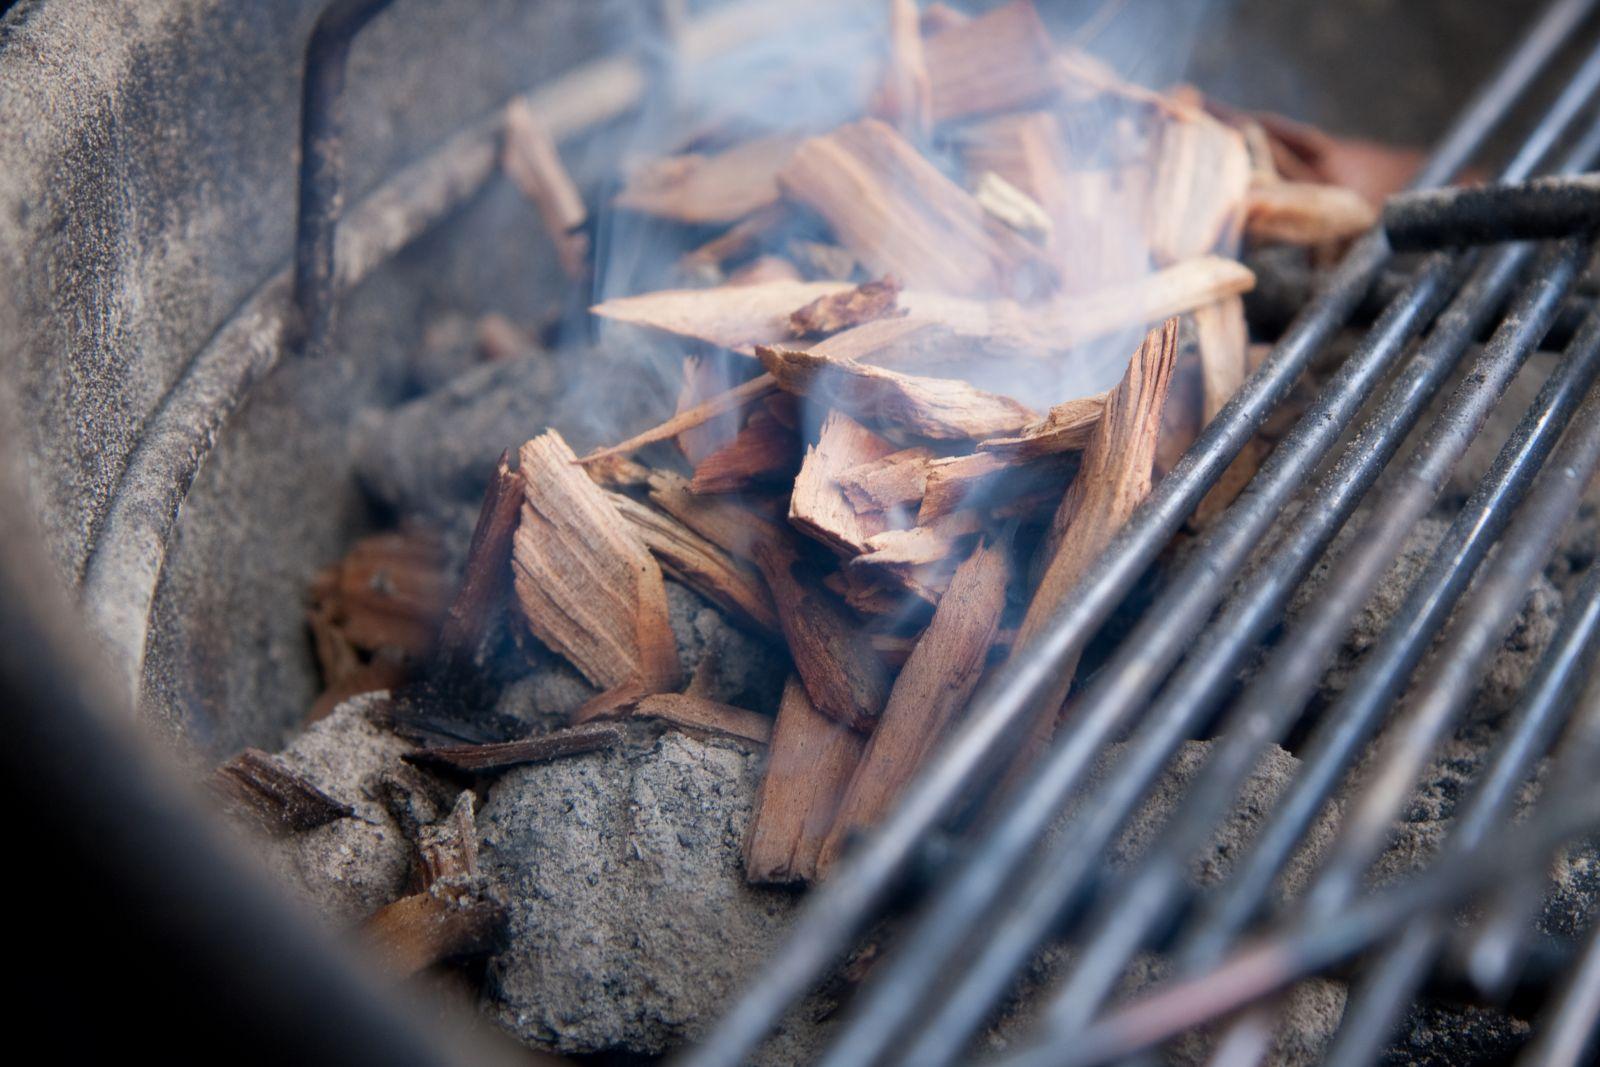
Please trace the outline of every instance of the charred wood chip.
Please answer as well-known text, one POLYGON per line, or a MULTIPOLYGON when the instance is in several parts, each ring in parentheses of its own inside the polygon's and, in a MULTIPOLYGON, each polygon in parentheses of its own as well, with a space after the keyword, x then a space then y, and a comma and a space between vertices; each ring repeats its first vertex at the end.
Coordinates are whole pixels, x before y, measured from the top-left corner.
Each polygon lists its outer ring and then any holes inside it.
POLYGON ((354 809, 333 799, 304 777, 291 770, 272 756, 258 749, 248 748, 218 767, 211 778, 211 788, 222 797, 229 813, 252 822, 269 833, 282 834, 302 832, 354 814, 354 809))
POLYGON ((620 745, 626 736, 620 727, 606 723, 585 723, 537 737, 493 743, 440 746, 407 754, 402 758, 413 764, 468 774, 492 773, 523 764, 538 763, 620 745))

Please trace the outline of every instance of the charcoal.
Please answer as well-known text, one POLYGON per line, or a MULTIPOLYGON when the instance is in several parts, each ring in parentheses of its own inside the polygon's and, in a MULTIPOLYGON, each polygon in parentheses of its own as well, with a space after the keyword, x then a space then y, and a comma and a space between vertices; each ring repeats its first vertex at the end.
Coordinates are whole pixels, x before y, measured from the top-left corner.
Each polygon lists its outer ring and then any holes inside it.
POLYGON ((375 692, 350 699, 296 737, 278 756, 282 763, 355 812, 354 817, 337 820, 304 832, 261 840, 258 849, 270 867, 326 921, 346 927, 361 921, 403 893, 411 866, 412 847, 385 804, 384 775, 405 769, 399 758, 411 746, 374 722, 374 714, 387 695, 375 692))

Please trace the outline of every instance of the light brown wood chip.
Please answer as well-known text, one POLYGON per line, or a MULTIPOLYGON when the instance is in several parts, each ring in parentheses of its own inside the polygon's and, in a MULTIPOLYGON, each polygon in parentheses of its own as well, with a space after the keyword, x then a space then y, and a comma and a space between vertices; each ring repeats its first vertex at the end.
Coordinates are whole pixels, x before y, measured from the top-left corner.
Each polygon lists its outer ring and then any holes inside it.
POLYGON ((799 139, 790 135, 773 135, 753 139, 712 155, 694 153, 652 161, 634 170, 614 200, 617 206, 655 216, 693 224, 728 223, 777 202, 780 195, 775 175, 788 159, 799 139))
POLYGON ((758 408, 732 439, 703 457, 695 466, 690 488, 697 493, 733 493, 761 484, 791 482, 800 464, 800 445, 796 433, 766 410, 758 408))
POLYGON ((1246 231, 1253 241, 1302 245, 1314 245, 1351 239, 1369 230, 1377 222, 1377 210, 1355 190, 1330 185, 1281 181, 1256 184, 1249 192, 1246 231))
POLYGON ((526 443, 519 453, 525 500, 513 550, 516 594, 529 627, 541 641, 573 664, 592 683, 606 690, 631 681, 659 691, 675 690, 681 680, 675 642, 669 625, 664 583, 657 563, 602 490, 583 473, 567 444, 552 430, 526 443))
POLYGON ((925 40, 923 49, 930 82, 932 120, 937 123, 993 112, 1013 110, 1048 99, 1059 91, 1060 83, 1052 41, 1030 0, 1017 0, 925 40))
POLYGON ((761 345, 757 353, 767 371, 785 391, 846 412, 864 421, 891 425, 918 436, 943 440, 980 439, 1004 435, 1021 429, 1038 416, 1015 400, 977 389, 960 380, 914 376, 874 367, 849 359, 831 359, 815 350, 806 351, 761 345))
MULTIPOLYGON (((1149 334, 1131 360, 1123 379, 1108 399, 1105 414, 1083 456, 1081 469, 1062 501, 1040 553, 1047 561, 1019 630, 1012 652, 1025 651, 1052 619, 1094 561, 1149 492, 1163 406, 1178 346, 1178 322, 1171 318, 1149 334)), ((1054 689, 1040 701, 1040 713, 1019 756, 1018 768, 1032 761, 1050 738, 1076 668, 1076 661, 1061 666, 1054 689)))
POLYGON ((1169 118, 1161 127, 1151 203, 1153 212, 1148 240, 1156 263, 1164 265, 1215 252, 1234 254, 1245 215, 1251 172, 1249 153, 1240 134, 1202 112, 1193 111, 1180 118, 1169 118))
POLYGON ((983 673, 1005 603, 1010 567, 1004 544, 981 545, 957 570, 930 622, 899 675, 883 713, 850 780, 821 852, 819 865, 824 876, 851 834, 879 823, 962 711, 983 673))
POLYGON ((772 633, 778 633, 779 625, 770 595, 756 572, 670 515, 630 497, 616 494, 610 498, 613 505, 668 573, 734 616, 772 633))
POLYGON ((886 457, 895 450, 893 445, 840 411, 833 411, 824 420, 815 443, 807 447, 790 499, 789 521, 793 526, 845 556, 866 552, 868 538, 889 528, 889 523, 881 513, 859 511, 846 497, 838 478, 842 472, 886 457))
POLYGON ((919 501, 924 493, 928 462, 937 457, 926 445, 899 450, 881 458, 856 465, 839 474, 838 482, 846 497, 858 511, 881 511, 919 501))
POLYGON ((757 713, 688 694, 654 694, 643 698, 632 708, 632 715, 657 718, 687 730, 726 735, 764 744, 768 743, 772 735, 773 720, 757 713))
POLYGON ((887 275, 879 280, 867 282, 845 292, 823 296, 792 313, 790 317, 791 334, 796 337, 818 336, 836 333, 841 330, 891 316, 904 315, 905 311, 896 307, 901 285, 893 276, 887 275))
POLYGON ((1053 406, 1041 420, 1031 423, 1014 436, 994 438, 980 442, 978 446, 981 451, 1006 455, 1020 460, 1082 449, 1086 446, 1102 416, 1108 394, 1102 393, 1071 400, 1053 406))
POLYGON ((815 881, 818 875, 818 859, 840 799, 863 750, 864 740, 859 734, 813 708, 804 685, 794 676, 787 683, 769 747, 768 758, 744 852, 746 876, 750 882, 784 884, 815 881))
POLYGON ((757 344, 781 343, 791 339, 790 314, 822 297, 849 291, 854 287, 846 281, 794 282, 780 281, 702 289, 668 290, 616 298, 595 305, 589 310, 605 319, 670 332, 751 356, 757 344))
POLYGON ((822 215, 840 242, 875 274, 891 273, 908 285, 961 296, 1025 296, 1049 289, 1040 279, 1045 267, 1042 257, 1025 239, 988 223, 985 213, 972 196, 941 173, 892 127, 873 119, 864 119, 802 142, 778 176, 785 195, 822 215))
POLYGON ((1193 311, 1201 371, 1203 403, 1201 425, 1208 424, 1240 387, 1249 373, 1248 328, 1242 299, 1235 297, 1193 311))
POLYGON ((509 177, 535 206, 557 250, 563 270, 573 279, 580 279, 588 273, 589 238, 580 230, 586 219, 586 211, 581 195, 562 162, 548 131, 528 103, 519 97, 507 106, 504 119, 505 133, 502 164, 509 177))
POLYGON ((916 0, 889 0, 889 51, 882 79, 870 109, 873 116, 884 120, 915 140, 921 140, 930 132, 932 124, 930 79, 924 56, 923 37, 916 0))

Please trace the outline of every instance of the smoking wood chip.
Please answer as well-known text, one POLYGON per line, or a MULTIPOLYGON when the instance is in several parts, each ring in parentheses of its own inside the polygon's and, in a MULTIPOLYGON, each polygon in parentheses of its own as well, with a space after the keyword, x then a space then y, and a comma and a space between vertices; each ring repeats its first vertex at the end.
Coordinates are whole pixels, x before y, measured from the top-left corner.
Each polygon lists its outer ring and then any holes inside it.
MULTIPOLYGON (((727 370, 715 360, 689 356, 683 362, 683 383, 676 401, 675 415, 680 416, 728 390, 732 384, 727 370)), ((739 429, 740 411, 732 408, 697 426, 693 426, 677 434, 676 441, 679 450, 693 466, 732 439, 739 429)))
POLYGON ((870 109, 873 116, 884 120, 919 142, 926 137, 932 127, 931 82, 924 55, 922 30, 916 0, 889 0, 889 51, 882 79, 870 109))
POLYGON ((916 521, 921 526, 963 508, 993 509, 1040 492, 1063 491, 1079 470, 1079 459, 1074 453, 1058 453, 1029 458, 997 452, 979 452, 973 454, 934 460, 928 464, 923 494, 916 521))
POLYGON ((1336 186, 1301 182, 1280 181, 1255 185, 1250 190, 1247 207, 1246 232, 1254 242, 1317 245, 1348 240, 1368 231, 1377 222, 1377 209, 1356 191, 1336 186))
POLYGON ((1047 100, 1059 91, 1061 83, 1052 41, 1030 0, 1018 0, 924 40, 923 51, 930 81, 931 117, 936 124, 990 112, 1009 111, 1047 100))
POLYGON ((891 275, 886 275, 881 279, 864 283, 844 292, 822 296, 790 314, 790 332, 795 337, 821 336, 886 317, 905 314, 904 309, 897 309, 897 299, 902 285, 891 275))
MULTIPOLYGON (((794 211, 790 205, 781 202, 761 208, 735 223, 728 230, 682 256, 677 268, 684 277, 715 282, 720 280, 725 265, 752 255, 775 233, 790 222, 794 211)), ((735 284, 730 276, 727 283, 735 284)))
POLYGON ((890 681, 884 666, 862 639, 858 627, 822 584, 820 575, 800 558, 792 542, 784 537, 757 542, 753 547, 754 558, 774 598, 787 648, 816 710, 855 729, 869 731, 887 699, 890 681))
POLYGON ((725 285, 747 285, 780 282, 790 283, 804 281, 804 276, 800 270, 792 261, 781 256, 771 254, 759 256, 727 275, 725 285))
POLYGON ((1053 232, 1053 222, 1049 215, 1035 199, 995 172, 987 171, 981 174, 974 189, 974 197, 987 213, 997 221, 1023 236, 1038 243, 1046 242, 1053 232))
POLYGON ((980 531, 983 522, 975 511, 959 511, 935 519, 932 523, 901 530, 889 530, 871 537, 867 541, 867 552, 851 561, 850 566, 888 566, 911 567, 933 564, 949 558, 958 550, 960 543, 980 531))
POLYGON ((807 448, 790 497, 789 523, 847 557, 866 551, 868 538, 889 528, 889 522, 879 513, 860 511, 849 502, 838 480, 839 473, 885 457, 894 451, 893 445, 840 411, 831 412, 824 421, 815 443, 807 448))
POLYGON ((355 816, 354 809, 331 798, 309 781, 260 749, 247 748, 215 769, 210 784, 231 815, 249 821, 267 833, 282 835, 306 831, 339 819, 355 816))
POLYGON ((773 282, 702 289, 668 290, 611 299, 590 308, 595 315, 614 321, 665 331, 748 355, 753 354, 756 345, 784 342, 791 338, 790 314, 822 297, 850 291, 853 287, 847 282, 822 281, 818 282, 773 282))
POLYGON ((936 453, 926 446, 913 446, 848 468, 836 476, 839 486, 852 506, 859 511, 881 511, 921 500, 924 491, 928 462, 936 457, 936 453))
POLYGON ((1026 426, 1015 436, 994 438, 980 442, 978 446, 981 451, 1001 454, 1020 460, 1082 449, 1086 446, 1102 416, 1108 393, 1102 393, 1067 401, 1052 407, 1043 418, 1026 426))
POLYGON ((511 469, 508 452, 502 455, 488 486, 470 542, 461 582, 440 629, 439 649, 446 661, 457 666, 465 665, 476 653, 488 631, 490 621, 511 581, 511 551, 523 497, 521 475, 511 469))
POLYGON ((761 484, 781 483, 792 479, 800 463, 799 439, 795 432, 767 410, 758 409, 732 439, 700 460, 695 466, 690 488, 697 493, 733 493, 761 484))
POLYGON ((755 571, 679 521, 657 509, 626 496, 614 495, 611 502, 668 573, 732 615, 768 632, 778 633, 779 625, 770 594, 755 571))
POLYGON ((537 763, 612 747, 622 743, 624 733, 615 725, 599 723, 572 726, 536 737, 504 742, 437 746, 405 754, 402 758, 410 763, 468 774, 481 774, 497 772, 514 766, 537 763))
POLYGON ((973 197, 941 173, 889 125, 866 118, 800 144, 778 178, 785 195, 821 214, 841 243, 875 274, 890 273, 909 285, 962 296, 1029 295, 1044 288, 1045 264, 1037 249, 1015 234, 989 224, 986 214, 973 197))
POLYGON ((771 375, 762 374, 724 392, 710 397, 693 407, 682 410, 666 421, 618 444, 591 452, 580 462, 590 465, 635 451, 649 445, 674 438, 701 427, 726 414, 736 413, 753 402, 777 391, 779 385, 771 375))
POLYGON ((828 357, 815 348, 809 351, 763 346, 757 350, 764 367, 785 391, 846 412, 865 421, 890 424, 918 436, 942 440, 982 439, 1014 432, 1036 419, 1036 414, 1015 400, 980 390, 960 380, 914 376, 867 365, 852 359, 828 357))
POLYGON ((747 881, 758 884, 812 882, 817 879, 819 856, 843 792, 863 751, 864 741, 858 733, 816 710, 799 678, 791 677, 786 685, 769 746, 768 758, 744 852, 747 881))
POLYGON ((1241 135, 1199 110, 1180 118, 1168 118, 1161 126, 1151 202, 1153 213, 1149 236, 1150 249, 1157 262, 1163 265, 1218 251, 1233 253, 1245 214, 1245 201, 1250 189, 1250 158, 1241 135))
POLYGON ((581 279, 588 273, 588 236, 581 230, 587 218, 583 200, 563 163, 548 131, 528 104, 519 98, 507 106, 504 118, 505 138, 501 164, 510 178, 534 205, 556 247, 563 270, 573 279, 581 279))
POLYGON ((851 778, 820 854, 819 865, 824 876, 851 835, 880 821, 962 711, 980 679, 999 628, 1010 572, 1007 547, 1002 543, 980 545, 955 571, 954 577, 896 681, 886 707, 851 778))
POLYGON ((774 720, 754 712, 688 694, 656 694, 642 698, 631 710, 634 716, 660 719, 688 731, 725 735, 763 744, 770 742, 774 720))
POLYGON ((1200 363, 1203 399, 1201 425, 1208 424, 1240 387, 1249 373, 1248 328, 1242 299, 1236 297, 1194 310, 1193 315, 1200 363))
POLYGON ((516 592, 523 614, 535 636, 574 665, 593 684, 608 689, 628 681, 665 691, 678 688, 680 679, 676 647, 668 619, 665 590, 659 566, 606 496, 577 466, 576 458, 559 434, 551 431, 524 444, 519 455, 525 498, 513 550, 516 592))
MULTIPOLYGON (((1017 636, 1012 653, 1025 652, 1102 551, 1149 492, 1164 402, 1178 347, 1178 322, 1171 318, 1149 334, 1131 360, 1123 379, 1108 398, 1105 413, 1082 457, 1081 468, 1057 510, 1051 529, 1039 551, 1045 564, 1017 636)), ((1062 664, 1051 692, 1039 701, 1040 710, 1015 767, 1019 768, 1031 762, 1053 734, 1056 718, 1070 687, 1076 663, 1062 664)))
POLYGON ((613 201, 616 206, 655 216, 692 224, 730 223, 777 202, 780 195, 775 176, 788 159, 799 139, 793 136, 775 135, 756 138, 710 156, 696 153, 655 160, 636 169, 613 201))

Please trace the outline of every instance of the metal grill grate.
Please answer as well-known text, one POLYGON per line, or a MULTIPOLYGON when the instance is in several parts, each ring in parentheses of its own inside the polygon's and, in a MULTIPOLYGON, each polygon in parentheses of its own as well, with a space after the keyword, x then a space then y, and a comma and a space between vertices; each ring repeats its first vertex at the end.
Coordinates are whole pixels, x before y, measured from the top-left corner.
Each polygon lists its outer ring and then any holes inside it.
MULTIPOLYGON (((1501 995, 1516 972, 1551 850, 1600 816, 1586 772, 1600 753, 1600 680, 1587 682, 1600 649, 1600 575, 1587 577, 1434 864, 1408 885, 1372 896, 1363 881, 1427 764, 1453 729, 1600 461, 1600 313, 1585 317, 1521 423, 1452 525, 1357 676, 1311 729, 1298 774, 1226 881, 1197 900, 1186 876, 1190 857, 1210 838, 1266 750, 1296 726, 1333 652, 1519 371, 1550 330, 1596 250, 1593 230, 1552 241, 1434 252, 1425 257, 1245 490, 1176 569, 1106 665, 1077 693, 1054 745, 988 820, 972 819, 973 799, 1055 678, 1127 596, 1189 514, 1378 281, 1393 256, 1382 232, 1360 241, 1261 366, 1104 554, 1027 660, 1010 664, 976 698, 972 716, 895 812, 811 897, 789 942, 704 1043, 681 1058, 696 1067, 735 1066, 884 912, 915 870, 933 870, 915 908, 850 1006, 821 1062, 833 1067, 896 1063, 938 1067, 958 1060, 1042 943, 1061 935, 1077 947, 1071 974, 1046 1005, 1036 1042, 998 1060, 1009 1067, 1109 1062, 1151 1048, 1184 1029, 1232 1013, 1215 1055, 1220 1063, 1258 1063, 1274 1029, 1273 997, 1296 979, 1365 953, 1329 1062, 1371 1063, 1398 1017, 1453 941, 1476 988, 1501 995), (1215 721, 1215 743, 1159 838, 1125 872, 1107 872, 1101 860, 1185 741, 1215 721), (1366 757, 1369 770, 1310 886, 1284 915, 1270 917, 1273 885, 1349 768, 1366 757), (1248 685, 1233 694, 1235 679, 1361 503, 1369 516, 1335 559, 1315 606, 1286 629, 1248 685), (1168 948, 1176 976, 1151 997, 1110 1009, 1107 1002, 1138 952, 1168 948), (1516 792, 1552 746, 1557 760, 1533 817, 1513 831, 1509 815, 1516 792), (1480 923, 1457 937, 1450 911, 1505 870, 1526 870, 1489 894, 1480 923), (1091 788, 1089 774, 1113 738, 1126 738, 1115 765, 1091 788), (1445 382, 1464 369, 1462 381, 1415 436, 1445 382), (1054 836, 1049 830, 1073 800, 1082 814, 1054 836)), ((1591 16, 1594 0, 1557 0, 1457 123, 1415 183, 1434 187, 1457 174, 1591 16)), ((1585 172, 1600 158, 1600 45, 1594 46, 1499 176, 1504 181, 1585 172)), ((1600 1010, 1600 949, 1589 946, 1526 1055, 1532 1063, 1575 1063, 1600 1010)))

